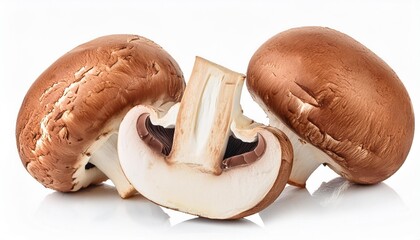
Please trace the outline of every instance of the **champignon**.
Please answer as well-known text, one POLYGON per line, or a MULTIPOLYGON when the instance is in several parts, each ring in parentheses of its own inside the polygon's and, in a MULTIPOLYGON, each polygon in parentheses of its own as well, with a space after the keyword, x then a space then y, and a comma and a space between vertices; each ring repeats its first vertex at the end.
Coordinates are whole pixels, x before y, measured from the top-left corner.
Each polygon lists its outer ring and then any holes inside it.
POLYGON ((291 141, 294 148, 294 165, 289 183, 303 187, 311 173, 321 164, 327 165, 340 175, 355 183, 366 184, 378 183, 389 177, 400 168, 407 156, 413 140, 414 124, 414 114, 409 96, 404 86, 395 73, 387 64, 371 51, 351 37, 332 29, 320 27, 303 27, 289 30, 276 35, 263 44, 255 53, 250 61, 247 73, 247 86, 252 96, 265 110, 270 120, 270 124, 285 132, 291 141))
POLYGON ((256 123, 243 115, 239 101, 244 80, 244 76, 198 57, 181 102, 175 105, 166 112, 162 112, 151 106, 139 105, 130 110, 122 121, 119 132, 118 151, 122 168, 125 174, 137 191, 150 200, 162 206, 207 218, 218 219, 229 219, 240 218, 258 212, 273 202, 283 189, 290 175, 292 159, 292 149, 289 141, 285 135, 277 129, 256 123))
POLYGON ((16 137, 18 150, 23 164, 31 175, 46 187, 65 192, 76 191, 91 184, 99 183, 110 177, 122 198, 128 197, 136 191, 125 177, 119 164, 116 147, 119 124, 126 112, 138 103, 150 104, 158 109, 165 109, 181 99, 185 84, 181 70, 173 58, 157 44, 143 37, 132 35, 109 35, 92 40, 75 48, 61 57, 42 73, 29 89, 23 101, 16 123, 16 137))

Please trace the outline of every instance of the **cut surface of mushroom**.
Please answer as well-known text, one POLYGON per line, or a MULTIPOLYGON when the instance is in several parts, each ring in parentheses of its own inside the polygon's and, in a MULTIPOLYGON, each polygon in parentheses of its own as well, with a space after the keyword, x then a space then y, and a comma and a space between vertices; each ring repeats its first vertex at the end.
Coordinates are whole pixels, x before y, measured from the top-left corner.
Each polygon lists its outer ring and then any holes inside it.
POLYGON ((293 145, 294 153, 294 163, 289 183, 303 187, 311 174, 321 164, 327 165, 340 175, 353 182, 363 184, 374 184, 386 179, 396 172, 406 159, 412 143, 414 131, 414 115, 410 99, 404 86, 395 73, 386 63, 371 51, 351 37, 332 29, 320 27, 302 27, 288 30, 277 34, 262 45, 251 58, 247 73, 247 87, 253 97, 266 112, 272 125, 286 133, 293 145))
POLYGON ((109 178, 113 182, 121 197, 125 198, 135 193, 135 189, 125 177, 119 163, 117 151, 117 144, 119 124, 127 111, 137 104, 150 104, 160 111, 166 111, 173 104, 181 99, 185 84, 181 70, 173 58, 158 45, 146 38, 135 35, 109 35, 92 40, 77 47, 62 56, 40 75, 28 91, 23 101, 16 123, 16 140, 21 160, 28 172, 46 187, 65 192, 76 191, 84 187, 101 182, 109 178))
POLYGON ((153 107, 142 105, 136 106, 128 112, 121 124, 119 133, 118 150, 123 171, 132 184, 143 196, 160 205, 199 216, 216 219, 227 219, 244 217, 259 211, 273 202, 283 189, 290 175, 292 158, 292 151, 290 143, 286 136, 279 130, 255 123, 243 115, 239 102, 244 80, 244 76, 198 57, 181 103, 175 105, 166 113, 157 112, 153 107))

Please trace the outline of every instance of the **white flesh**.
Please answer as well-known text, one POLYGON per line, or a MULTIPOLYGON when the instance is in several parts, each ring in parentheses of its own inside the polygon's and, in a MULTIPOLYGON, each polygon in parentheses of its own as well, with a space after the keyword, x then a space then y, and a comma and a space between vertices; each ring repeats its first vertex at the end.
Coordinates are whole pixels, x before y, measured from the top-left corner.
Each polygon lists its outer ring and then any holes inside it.
MULTIPOLYGON (((259 203, 272 188, 278 175, 281 163, 281 148, 276 138, 270 133, 264 130, 259 132, 268 143, 265 153, 262 158, 249 166, 236 168, 224 172, 220 175, 204 172, 187 164, 168 164, 162 156, 149 148, 138 136, 136 126, 138 116, 150 110, 140 106, 132 109, 125 117, 120 127, 120 135, 124 136, 125 141, 119 141, 118 146, 122 167, 126 176, 141 194, 159 205, 205 217, 221 219, 229 218, 250 209, 259 203)), ((186 148, 194 148, 194 146, 185 145, 186 148)))
POLYGON ((223 219, 233 217, 254 207, 262 201, 272 188, 278 176, 281 163, 281 148, 277 138, 242 115, 239 100, 245 76, 198 58, 178 111, 172 111, 159 119, 153 108, 141 106, 133 108, 124 118, 120 126, 118 148, 122 169, 129 180, 140 193, 150 200, 163 206, 209 218, 223 219), (267 143, 265 152, 259 160, 249 165, 222 171, 221 165, 229 137, 234 133, 248 141, 254 141, 259 132, 267 143), (174 119, 173 115, 177 115, 173 146, 170 155, 166 157, 150 149, 138 135, 136 127, 138 116, 149 111, 152 123, 171 125, 169 119, 174 119))

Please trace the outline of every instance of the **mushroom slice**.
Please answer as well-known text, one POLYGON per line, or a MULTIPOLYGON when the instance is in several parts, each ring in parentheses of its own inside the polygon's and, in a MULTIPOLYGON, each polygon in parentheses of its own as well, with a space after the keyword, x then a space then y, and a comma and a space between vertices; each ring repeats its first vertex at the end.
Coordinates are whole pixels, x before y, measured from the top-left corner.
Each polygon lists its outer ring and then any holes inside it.
POLYGON ((288 138, 279 130, 256 123, 243 115, 239 101, 244 80, 244 76, 198 57, 181 103, 175 105, 166 113, 162 113, 149 106, 137 106, 130 110, 122 121, 119 132, 118 150, 123 171, 135 188, 144 196, 159 205, 207 218, 218 219, 231 219, 240 218, 258 212, 274 201, 283 189, 291 172, 292 148, 288 138))
POLYGON ((28 91, 22 104, 17 120, 16 131, 17 145, 22 162, 30 174, 46 187, 65 192, 76 191, 91 184, 99 183, 110 177, 121 197, 125 198, 136 192, 124 175, 119 164, 117 153, 117 135, 120 122, 128 110, 140 103, 149 104, 164 112, 181 98, 185 85, 181 70, 172 57, 158 45, 147 39, 136 35, 109 35, 92 40, 77 47, 64 55, 43 72, 28 91))
POLYGON ((285 132, 293 144, 294 160, 290 183, 299 186, 305 186, 306 180, 319 165, 323 164, 327 165, 340 175, 353 182, 363 184, 374 184, 384 180, 397 171, 406 159, 412 143, 414 131, 414 114, 409 96, 404 86, 395 73, 383 60, 353 38, 332 29, 319 27, 303 27, 289 30, 272 37, 257 50, 250 61, 247 73, 247 87, 254 98, 265 110, 270 120, 270 124, 285 132))

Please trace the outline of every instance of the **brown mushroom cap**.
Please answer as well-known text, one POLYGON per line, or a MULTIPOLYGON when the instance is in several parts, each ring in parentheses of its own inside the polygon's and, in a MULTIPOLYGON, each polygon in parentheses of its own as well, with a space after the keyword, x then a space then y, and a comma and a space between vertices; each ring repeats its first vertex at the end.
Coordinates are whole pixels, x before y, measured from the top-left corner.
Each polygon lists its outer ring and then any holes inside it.
MULTIPOLYGON (((185 84, 181 70, 173 58, 157 44, 145 38, 134 35, 109 35, 92 40, 75 48, 61 57, 42 73, 27 92, 18 115, 16 129, 17 145, 22 162, 30 174, 46 187, 65 192, 70 191, 75 191, 74 187, 77 181, 73 176, 77 169, 81 167, 80 159, 91 154, 88 150, 93 143, 110 133, 116 131, 122 118, 127 111, 134 106, 141 103, 160 104, 179 101, 185 88, 185 84)), ((94 182, 100 182, 106 179, 103 175, 94 182)))
POLYGON ((271 38, 258 49, 250 61, 247 76, 247 86, 252 95, 268 110, 305 141, 320 149, 340 165, 342 169, 334 169, 350 180, 359 183, 370 184, 380 182, 395 173, 406 159, 412 143, 414 131, 414 115, 410 99, 405 88, 393 70, 375 54, 353 38, 332 29, 319 27, 303 27, 285 31, 271 38))

